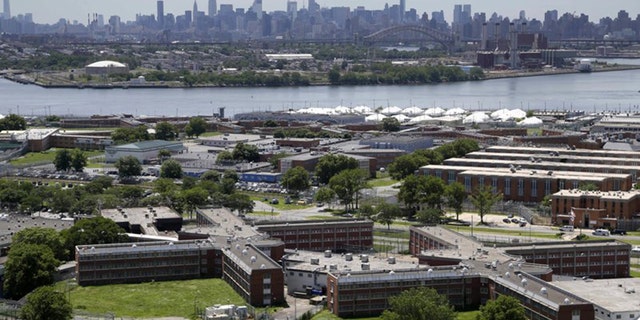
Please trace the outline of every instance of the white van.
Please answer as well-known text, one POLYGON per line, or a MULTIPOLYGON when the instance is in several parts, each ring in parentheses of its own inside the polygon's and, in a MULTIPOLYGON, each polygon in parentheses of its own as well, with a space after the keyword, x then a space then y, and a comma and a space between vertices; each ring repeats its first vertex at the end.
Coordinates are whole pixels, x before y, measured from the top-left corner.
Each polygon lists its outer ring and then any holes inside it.
POLYGON ((570 225, 565 225, 561 227, 560 226, 560 231, 571 232, 575 231, 574 230, 574 227, 570 225))
POLYGON ((606 229, 597 229, 591 234, 595 235, 600 236, 610 236, 610 231, 606 229))

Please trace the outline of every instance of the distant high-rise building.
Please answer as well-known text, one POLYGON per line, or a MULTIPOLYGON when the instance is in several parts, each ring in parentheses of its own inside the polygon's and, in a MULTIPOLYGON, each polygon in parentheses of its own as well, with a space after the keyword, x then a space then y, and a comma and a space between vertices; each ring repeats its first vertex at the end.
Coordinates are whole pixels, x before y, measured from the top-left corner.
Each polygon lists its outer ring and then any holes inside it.
POLYGON ((6 19, 11 19, 10 4, 10 0, 4 0, 3 3, 3 18, 6 19))
POLYGON ((164 26, 164 4, 163 0, 158 0, 157 3, 157 20, 158 24, 162 29, 164 26))
POLYGON ((521 10, 519 13, 519 18, 521 21, 525 21, 526 19, 526 14, 525 10, 521 10))
POLYGON ((217 13, 217 1, 215 0, 209 0, 208 5, 208 15, 211 16, 215 16, 217 13))
POLYGON ((287 4, 287 12, 292 21, 297 19, 297 1, 288 1, 287 4))
POLYGON ((462 5, 458 4, 456 4, 455 6, 454 4, 453 20, 453 24, 457 24, 461 23, 462 11, 462 5))
POLYGON ((406 10, 406 0, 400 0, 400 9, 399 7, 400 15, 400 22, 404 21, 405 20, 406 10))
POLYGON ((198 13, 198 8, 196 0, 194 0, 193 9, 192 13, 193 13, 192 17, 192 21, 195 25, 197 19, 198 13))
POLYGON ((315 2, 317 1, 313 0, 308 0, 308 7, 309 13, 313 14, 320 11, 320 5, 315 2))
POLYGON ((262 6, 262 0, 254 0, 254 2, 251 8, 251 10, 255 13, 256 13, 258 19, 261 20, 262 18, 263 11, 262 6))

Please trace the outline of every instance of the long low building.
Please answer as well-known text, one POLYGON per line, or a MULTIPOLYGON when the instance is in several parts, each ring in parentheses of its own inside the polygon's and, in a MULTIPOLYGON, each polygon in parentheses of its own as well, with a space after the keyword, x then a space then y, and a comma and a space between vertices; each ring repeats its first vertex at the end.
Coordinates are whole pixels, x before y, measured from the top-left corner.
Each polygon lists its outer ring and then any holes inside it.
POLYGON ((635 230, 640 227, 640 192, 637 190, 610 192, 596 191, 587 191, 572 189, 567 190, 561 190, 555 193, 551 197, 551 205, 552 223, 559 225, 571 225, 577 228, 585 228, 589 229, 596 228, 635 230))
POLYGON ((242 240, 233 240, 223 241, 224 238, 211 238, 204 240, 148 242, 132 243, 76 246, 76 275, 79 286, 121 283, 134 283, 156 281, 196 279, 201 278, 222 278, 251 305, 258 306, 278 305, 284 303, 284 278, 281 266, 253 244, 242 240))
POLYGON ((180 142, 159 140, 153 140, 149 141, 145 141, 123 145, 115 146, 110 146, 105 148, 105 161, 108 163, 114 163, 119 159, 126 156, 132 156, 139 160, 142 164, 143 163, 151 159, 156 159, 158 156, 158 152, 162 150, 168 150, 173 153, 178 153, 184 151, 185 149, 184 145, 180 142))
POLYGON ((419 168, 422 175, 434 176, 442 179, 447 183, 458 182, 464 185, 467 192, 471 192, 479 186, 489 186, 496 192, 502 192, 504 200, 512 200, 530 203, 539 202, 547 195, 552 194, 560 190, 572 188, 576 189, 586 184, 594 184, 599 190, 608 191, 629 190, 632 186, 632 178, 629 174, 600 173, 569 171, 548 171, 526 170, 514 168, 500 168, 450 165, 430 165, 419 168))

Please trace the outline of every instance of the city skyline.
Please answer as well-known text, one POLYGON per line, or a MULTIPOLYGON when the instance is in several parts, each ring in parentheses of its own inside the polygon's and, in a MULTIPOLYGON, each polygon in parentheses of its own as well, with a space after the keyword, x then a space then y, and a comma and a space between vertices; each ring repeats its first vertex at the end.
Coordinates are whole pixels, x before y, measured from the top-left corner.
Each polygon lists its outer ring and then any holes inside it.
MULTIPOLYGON (((640 13, 640 2, 630 2, 626 0, 612 0, 605 2, 576 3, 571 0, 540 0, 533 4, 516 3, 508 0, 498 0, 489 2, 476 0, 470 1, 446 0, 431 4, 418 0, 406 0, 406 9, 415 8, 421 15, 424 11, 430 16, 433 11, 444 11, 447 22, 451 23, 453 19, 453 9, 455 4, 470 4, 473 12, 485 12, 488 16, 495 12, 511 19, 517 18, 521 10, 525 10, 527 19, 535 18, 542 21, 547 10, 558 10, 559 16, 566 12, 578 14, 583 13, 588 14, 591 21, 596 22, 601 18, 606 16, 615 18, 620 10, 626 10, 633 19, 640 13)), ((86 24, 87 16, 94 13, 101 14, 106 17, 117 15, 121 17, 123 21, 135 20, 136 14, 149 15, 156 15, 156 0, 139 0, 135 1, 119 0, 104 1, 92 0, 59 0, 55 1, 43 0, 20 1, 14 0, 11 4, 11 14, 14 16, 32 12, 34 21, 38 23, 54 23, 62 18, 86 24)), ((352 0, 347 2, 339 0, 316 0, 323 7, 348 6, 352 9, 358 6, 364 6, 370 10, 380 10, 387 4, 391 5, 400 5, 400 0, 352 0)), ((193 2, 189 0, 164 0, 164 12, 178 15, 193 9, 193 2)), ((277 10, 286 11, 287 0, 263 0, 262 9, 268 12, 277 10)), ((255 0, 218 0, 216 5, 225 4, 231 4, 235 7, 249 9, 255 0)), ((207 12, 208 0, 198 0, 199 11, 207 12)), ((307 0, 299 0, 298 9, 307 8, 307 0)))

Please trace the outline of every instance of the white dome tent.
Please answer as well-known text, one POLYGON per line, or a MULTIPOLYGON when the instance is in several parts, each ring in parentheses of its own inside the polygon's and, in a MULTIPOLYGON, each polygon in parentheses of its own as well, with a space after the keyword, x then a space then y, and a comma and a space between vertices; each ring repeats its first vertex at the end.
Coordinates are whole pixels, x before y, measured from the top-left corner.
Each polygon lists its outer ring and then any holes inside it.
POLYGON ((387 117, 381 114, 372 114, 374 115, 370 115, 366 117, 365 118, 365 122, 381 122, 384 118, 388 118, 387 117))
POLYGON ((411 124, 417 124, 417 123, 433 121, 435 119, 428 115, 420 115, 409 120, 408 123, 411 124))
POLYGON ((366 106, 357 106, 353 108, 353 111, 357 113, 364 114, 369 114, 373 113, 373 111, 370 107, 366 106))
POLYGON ((448 116, 459 115, 467 113, 467 111, 461 108, 451 108, 453 109, 446 110, 444 113, 445 116, 448 116))
POLYGON ((441 108, 437 107, 433 108, 430 108, 425 111, 424 110, 424 114, 430 116, 435 117, 443 115, 445 112, 445 110, 441 108))
POLYGON ((405 122, 411 118, 403 114, 399 114, 397 115, 393 115, 392 118, 394 118, 398 120, 400 123, 405 122))
POLYGON ((418 107, 410 107, 403 110, 402 113, 406 115, 419 115, 423 113, 424 112, 423 109, 422 109, 418 107))
POLYGON ((387 115, 389 115, 398 114, 402 112, 402 109, 396 106, 390 106, 392 107, 387 107, 382 109, 380 113, 387 115))
POLYGON ((521 121, 517 123, 517 126, 522 127, 538 127, 542 126, 543 122, 540 118, 534 117, 528 117, 530 118, 526 118, 521 121))
POLYGON ((475 112, 470 115, 464 118, 462 122, 464 124, 470 124, 483 123, 490 119, 488 115, 483 112, 475 112))

